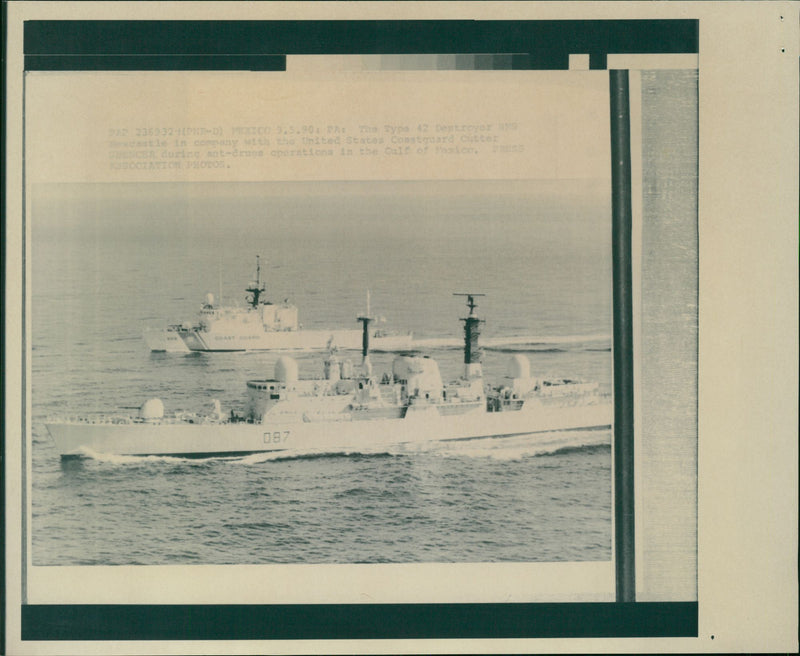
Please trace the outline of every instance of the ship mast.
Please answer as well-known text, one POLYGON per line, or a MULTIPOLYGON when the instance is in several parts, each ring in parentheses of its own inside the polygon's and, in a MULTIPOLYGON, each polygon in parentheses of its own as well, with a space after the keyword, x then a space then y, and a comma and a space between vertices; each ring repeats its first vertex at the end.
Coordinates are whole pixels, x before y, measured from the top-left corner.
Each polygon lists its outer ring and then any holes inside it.
POLYGON ((365 313, 361 316, 357 317, 357 319, 362 325, 362 365, 365 375, 369 377, 372 371, 371 363, 369 357, 369 341, 370 337, 369 332, 369 325, 374 319, 370 316, 370 300, 369 289, 367 292, 367 308, 365 313))
POLYGON ((257 264, 256 271, 256 280, 250 284, 250 286, 244 290, 252 295, 247 299, 249 304, 255 309, 257 309, 259 304, 261 294, 265 293, 265 285, 261 284, 260 273, 260 257, 258 254, 256 257, 257 264))
POLYGON ((473 293, 454 293, 455 296, 466 296, 469 310, 468 316, 461 319, 464 323, 464 378, 468 380, 482 377, 481 357, 481 353, 479 345, 480 325, 485 320, 478 318, 475 310, 477 306, 475 301, 475 297, 480 296, 485 296, 485 294, 473 293))

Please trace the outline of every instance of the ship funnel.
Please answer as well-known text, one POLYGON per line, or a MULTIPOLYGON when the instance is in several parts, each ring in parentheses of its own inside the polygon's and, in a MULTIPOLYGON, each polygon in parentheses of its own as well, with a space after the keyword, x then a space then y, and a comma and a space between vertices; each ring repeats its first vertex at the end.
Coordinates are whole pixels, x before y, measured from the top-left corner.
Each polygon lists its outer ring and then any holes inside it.
POLYGON ((358 318, 361 323, 361 368, 364 375, 368 378, 372 378, 372 363, 369 359, 369 324, 375 320, 370 314, 369 307, 369 290, 367 290, 367 311, 358 318))
POLYGON ((365 358, 369 355, 369 325, 375 318, 371 316, 370 307, 370 303, 371 297, 369 289, 367 289, 366 296, 366 312, 356 319, 362 323, 362 357, 365 358))
POLYGON ((366 316, 361 316, 356 319, 362 323, 362 357, 365 358, 369 355, 369 342, 370 338, 369 333, 369 324, 374 320, 370 317, 366 316))
POLYGON ((477 317, 475 297, 482 296, 486 294, 470 293, 454 293, 455 296, 466 296, 469 310, 468 316, 461 319, 464 323, 464 356, 465 372, 464 376, 467 380, 482 376, 481 361, 481 352, 479 347, 480 325, 484 320, 477 317))
POLYGON ((369 342, 370 338, 369 329, 369 325, 374 319, 366 314, 356 319, 362 323, 362 366, 364 374, 368 377, 370 377, 372 373, 372 368, 369 356, 369 342))

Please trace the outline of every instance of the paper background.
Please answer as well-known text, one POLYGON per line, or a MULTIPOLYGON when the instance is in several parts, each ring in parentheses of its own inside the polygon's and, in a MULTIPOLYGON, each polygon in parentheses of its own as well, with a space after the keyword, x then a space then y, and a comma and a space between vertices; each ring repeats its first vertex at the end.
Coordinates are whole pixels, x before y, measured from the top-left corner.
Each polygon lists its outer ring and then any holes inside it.
MULTIPOLYGON (((306 652, 443 651, 794 651, 797 647, 797 156, 797 99, 798 95, 797 6, 781 3, 615 3, 607 4, 561 3, 527 4, 323 5, 194 5, 191 18, 272 18, 310 16, 317 18, 690 18, 700 18, 700 175, 699 576, 700 627, 698 639, 664 640, 483 641, 375 643, 268 643, 271 650, 306 652)), ((18 218, 21 214, 21 18, 142 18, 142 5, 10 3, 7 123, 6 308, 6 510, 7 634, 11 653, 108 653, 107 644, 71 645, 19 643, 19 516, 21 485, 18 443, 22 386, 13 384, 19 363, 20 327, 11 308, 18 308, 21 241, 18 218)), ((197 645, 126 643, 123 651, 139 653, 197 651, 197 645)), ((147 6, 147 18, 185 18, 186 5, 156 3, 147 6)), ((265 646, 239 642, 213 645, 214 652, 264 651, 265 646)))

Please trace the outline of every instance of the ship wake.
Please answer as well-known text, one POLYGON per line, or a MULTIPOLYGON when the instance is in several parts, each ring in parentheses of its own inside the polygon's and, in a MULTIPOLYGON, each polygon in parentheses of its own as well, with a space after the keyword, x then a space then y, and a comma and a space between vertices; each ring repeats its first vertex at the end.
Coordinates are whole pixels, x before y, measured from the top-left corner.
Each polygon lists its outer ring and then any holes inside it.
POLYGON ((167 455, 119 455, 100 453, 87 449, 82 449, 82 456, 95 462, 121 466, 140 466, 152 464, 182 464, 194 466, 212 463, 226 463, 250 466, 266 463, 327 458, 401 457, 430 456, 453 458, 488 458, 504 461, 516 461, 528 458, 558 455, 565 453, 590 451, 607 448, 611 443, 611 430, 563 431, 506 437, 487 437, 416 444, 381 445, 374 448, 342 448, 296 451, 263 452, 244 455, 221 455, 198 458, 167 455))

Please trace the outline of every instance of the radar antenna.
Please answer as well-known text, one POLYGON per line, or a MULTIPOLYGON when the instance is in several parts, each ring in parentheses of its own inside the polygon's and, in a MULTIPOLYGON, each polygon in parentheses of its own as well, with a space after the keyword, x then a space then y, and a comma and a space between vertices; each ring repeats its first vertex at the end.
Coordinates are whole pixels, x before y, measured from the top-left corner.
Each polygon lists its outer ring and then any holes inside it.
POLYGON ((470 316, 476 316, 475 311, 477 304, 474 299, 474 297, 481 296, 486 296, 486 294, 480 293, 453 293, 454 296, 467 296, 467 305, 470 311, 470 316))

